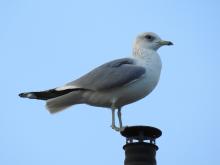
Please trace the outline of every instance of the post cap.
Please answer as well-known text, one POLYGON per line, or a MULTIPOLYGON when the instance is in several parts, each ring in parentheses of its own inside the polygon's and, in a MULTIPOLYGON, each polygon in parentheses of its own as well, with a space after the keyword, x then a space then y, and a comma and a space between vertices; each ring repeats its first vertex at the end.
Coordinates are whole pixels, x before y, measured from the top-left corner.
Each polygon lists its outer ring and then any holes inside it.
POLYGON ((129 126, 131 127, 127 127, 122 131, 120 132, 122 136, 126 137, 127 142, 133 142, 133 140, 138 140, 138 142, 143 142, 145 140, 149 140, 151 144, 152 142, 153 144, 155 143, 155 139, 161 136, 162 134, 161 130, 160 130, 157 128, 156 128, 149 126, 129 126))

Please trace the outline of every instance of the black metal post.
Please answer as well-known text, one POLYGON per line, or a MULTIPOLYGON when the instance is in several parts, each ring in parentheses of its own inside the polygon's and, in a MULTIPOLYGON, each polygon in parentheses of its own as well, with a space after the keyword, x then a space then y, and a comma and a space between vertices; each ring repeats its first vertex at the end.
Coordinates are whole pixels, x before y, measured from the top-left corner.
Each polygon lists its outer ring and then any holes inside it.
POLYGON ((124 165, 156 165, 156 151, 158 150, 158 146, 156 144, 156 138, 160 137, 163 133, 158 129, 153 127, 147 126, 132 126, 130 127, 126 127, 121 133, 122 136, 126 137, 126 144, 122 147, 125 151, 125 158, 124 165))

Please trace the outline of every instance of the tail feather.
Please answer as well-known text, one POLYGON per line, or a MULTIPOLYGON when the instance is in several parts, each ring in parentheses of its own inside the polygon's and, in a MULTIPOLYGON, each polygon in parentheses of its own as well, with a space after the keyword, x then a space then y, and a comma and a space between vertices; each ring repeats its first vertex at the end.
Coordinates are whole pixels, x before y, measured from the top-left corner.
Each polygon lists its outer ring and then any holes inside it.
POLYGON ((56 113, 61 111, 73 105, 78 104, 84 103, 82 95, 84 91, 82 90, 78 90, 80 91, 75 91, 58 97, 50 99, 46 101, 46 107, 50 113, 56 113))

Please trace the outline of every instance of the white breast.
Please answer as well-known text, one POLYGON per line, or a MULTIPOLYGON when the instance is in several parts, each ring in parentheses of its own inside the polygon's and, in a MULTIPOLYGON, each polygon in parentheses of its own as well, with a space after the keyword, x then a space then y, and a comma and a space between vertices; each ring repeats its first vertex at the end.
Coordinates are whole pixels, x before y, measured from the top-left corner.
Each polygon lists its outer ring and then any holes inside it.
POLYGON ((160 76, 161 68, 162 66, 161 61, 159 55, 155 52, 150 52, 153 54, 148 54, 146 57, 142 58, 136 58, 137 64, 146 68, 146 72, 141 78, 136 81, 135 81, 124 88, 120 90, 121 97, 118 98, 118 104, 123 105, 131 103, 140 99, 148 95, 156 86, 159 80, 160 76))
POLYGON ((137 58, 138 65, 140 65, 146 68, 146 77, 147 85, 146 85, 149 89, 153 90, 157 84, 159 80, 162 66, 161 60, 157 52, 153 51, 147 51, 145 56, 144 56, 140 59, 141 58, 137 58))

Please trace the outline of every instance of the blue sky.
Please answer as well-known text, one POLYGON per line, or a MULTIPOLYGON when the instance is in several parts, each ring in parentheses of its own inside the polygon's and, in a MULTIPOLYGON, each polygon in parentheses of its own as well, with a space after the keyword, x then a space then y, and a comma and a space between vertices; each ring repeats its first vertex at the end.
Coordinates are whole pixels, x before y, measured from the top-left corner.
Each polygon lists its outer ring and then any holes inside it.
POLYGON ((157 153, 158 164, 182 165, 189 164, 198 164, 203 165, 220 163, 219 150, 220 146, 219 97, 220 88, 219 65, 220 58, 219 53, 220 23, 219 19, 220 13, 220 2, 216 0, 204 1, 176 1, 172 0, 162 1, 146 1, 142 0, 134 1, 118 0, 104 1, 99 0, 87 1, 77 1, 65 0, 61 1, 47 0, 9 0, 0 2, 0 50, 1 96, 0 135, 0 164, 8 165, 67 164, 123 164, 124 154, 122 147, 125 142, 121 136, 110 128, 111 120, 111 112, 106 109, 81 105, 75 106, 56 115, 51 115, 45 110, 44 102, 19 98, 17 94, 24 91, 42 90, 62 85, 80 76, 95 67, 110 60, 130 56, 133 41, 136 35, 142 32, 149 31, 157 32, 163 39, 174 41, 175 45, 171 47, 164 47, 159 50, 163 64, 161 79, 156 89, 146 98, 123 108, 123 120, 126 125, 150 125, 161 129, 164 135, 156 141, 160 148, 157 153))

